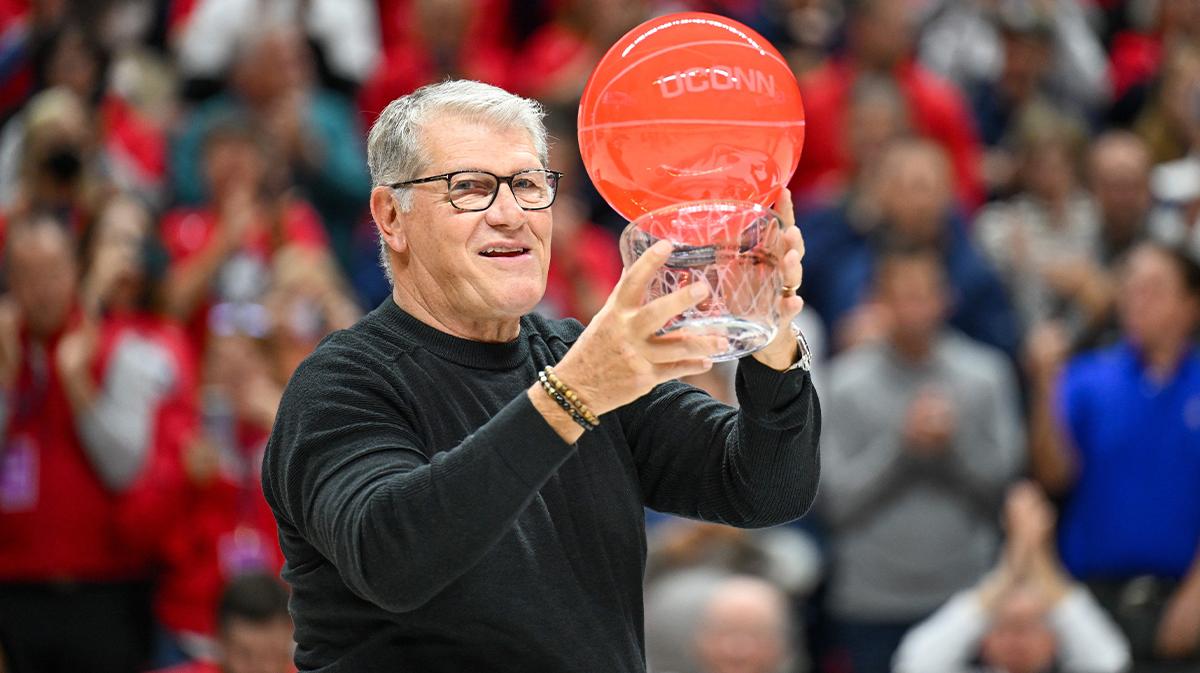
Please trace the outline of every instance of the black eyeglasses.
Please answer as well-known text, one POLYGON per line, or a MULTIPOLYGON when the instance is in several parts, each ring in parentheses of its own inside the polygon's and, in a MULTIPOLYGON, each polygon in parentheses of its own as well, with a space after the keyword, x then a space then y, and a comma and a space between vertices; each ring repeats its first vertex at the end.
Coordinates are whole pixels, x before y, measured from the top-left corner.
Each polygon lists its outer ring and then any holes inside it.
POLYGON ((465 211, 485 211, 493 204, 501 183, 507 183, 519 206, 526 210, 542 210, 550 207, 555 199, 559 180, 563 172, 545 169, 532 169, 515 173, 509 176, 498 176, 490 172, 478 170, 459 171, 394 183, 388 186, 396 188, 431 182, 446 181, 449 200, 455 208, 465 211))

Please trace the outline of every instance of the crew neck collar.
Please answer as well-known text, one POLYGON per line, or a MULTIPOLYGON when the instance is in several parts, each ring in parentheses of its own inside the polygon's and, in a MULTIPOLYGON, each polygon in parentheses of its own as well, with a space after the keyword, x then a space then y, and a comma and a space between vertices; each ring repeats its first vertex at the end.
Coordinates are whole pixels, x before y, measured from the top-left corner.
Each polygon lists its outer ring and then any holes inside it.
POLYGON ((529 324, 527 318, 522 317, 520 331, 517 337, 511 341, 498 343, 476 341, 451 335, 421 321, 405 311, 389 295, 374 312, 383 323, 406 339, 443 359, 471 368, 495 370, 511 369, 528 360, 529 354, 527 339, 529 324))

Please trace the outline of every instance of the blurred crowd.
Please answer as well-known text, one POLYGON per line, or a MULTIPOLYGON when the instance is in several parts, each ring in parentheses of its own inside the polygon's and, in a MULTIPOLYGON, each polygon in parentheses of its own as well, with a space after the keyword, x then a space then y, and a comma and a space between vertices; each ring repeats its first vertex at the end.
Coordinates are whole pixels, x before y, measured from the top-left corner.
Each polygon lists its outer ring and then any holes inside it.
MULTIPOLYGON (((566 172, 556 204, 550 282, 539 312, 586 321, 599 309, 622 271, 615 239, 625 223, 599 198, 579 160, 574 123, 579 97, 596 62, 627 29, 652 16, 679 10, 713 11, 753 26, 781 51, 799 79, 806 107, 807 145, 791 186, 806 244, 803 327, 818 352, 814 375, 824 403, 823 481, 815 512, 794 526, 749 532, 648 514, 646 649, 654 673, 1194 673, 1200 670, 1200 3, 1190 0, 0 0, 0 672, 290 672, 291 627, 274 523, 260 490, 259 464, 282 388, 295 367, 327 333, 349 325, 389 295, 368 213, 364 132, 389 100, 447 76, 480 79, 544 102, 554 146, 550 167, 566 172)), ((718 367, 693 383, 734 403, 730 368, 718 367)))

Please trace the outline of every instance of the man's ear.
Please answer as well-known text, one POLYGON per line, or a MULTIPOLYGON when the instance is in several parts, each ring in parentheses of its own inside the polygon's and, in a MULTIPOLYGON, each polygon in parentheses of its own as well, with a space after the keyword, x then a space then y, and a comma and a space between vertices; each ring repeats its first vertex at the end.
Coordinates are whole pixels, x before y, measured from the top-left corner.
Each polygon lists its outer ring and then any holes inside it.
POLYGON ((372 189, 370 197, 370 209, 373 220, 381 237, 393 251, 402 254, 407 250, 407 240, 402 222, 404 214, 399 210, 397 200, 392 193, 392 189, 386 186, 377 186, 372 189))

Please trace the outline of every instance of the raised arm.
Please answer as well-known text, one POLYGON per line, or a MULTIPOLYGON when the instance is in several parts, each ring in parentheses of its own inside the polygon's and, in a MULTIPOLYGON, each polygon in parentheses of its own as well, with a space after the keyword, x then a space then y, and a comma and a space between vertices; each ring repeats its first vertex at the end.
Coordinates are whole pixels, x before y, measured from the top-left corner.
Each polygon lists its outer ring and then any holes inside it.
MULTIPOLYGON (((665 380, 706 370, 712 365, 703 355, 720 351, 724 339, 680 334, 654 335, 670 318, 707 296, 707 284, 694 284, 641 306, 655 270, 667 261, 671 248, 660 241, 627 270, 607 303, 558 366, 562 379, 579 389, 583 398, 601 413, 615 409, 637 465, 645 503, 655 509, 741 526, 765 526, 792 520, 806 512, 815 496, 819 467, 817 444, 821 428, 820 408, 807 371, 785 371, 797 360, 798 346, 789 326, 804 304, 799 297, 789 295, 779 300, 779 327, 774 341, 739 364, 737 387, 740 411, 719 403, 693 387, 665 380)), ((793 289, 801 284, 804 241, 794 223, 791 202, 786 190, 777 207, 783 224, 778 251, 782 284, 793 289)))
POLYGON ((980 597, 981 589, 975 588, 958 593, 931 616, 908 632, 899 645, 893 661, 893 670, 897 673, 967 673, 970 669, 970 664, 988 627, 988 616, 980 597))
POLYGON ((1026 365, 1030 382, 1029 405, 1029 444, 1032 476, 1051 494, 1061 496, 1073 486, 1078 474, 1078 457, 1069 439, 1067 430, 1060 421, 1058 409, 1077 406, 1076 396, 1063 388, 1062 366, 1067 346, 1065 336, 1056 324, 1044 324, 1035 328, 1030 335, 1026 349, 1026 365))
POLYGON ((647 397, 623 411, 620 419, 635 458, 645 504, 655 510, 741 527, 761 527, 784 523, 802 517, 815 499, 820 472, 818 445, 821 429, 821 409, 808 372, 778 372, 748 357, 739 364, 736 384, 740 410, 722 404, 696 388, 677 382, 665 383, 647 397))

